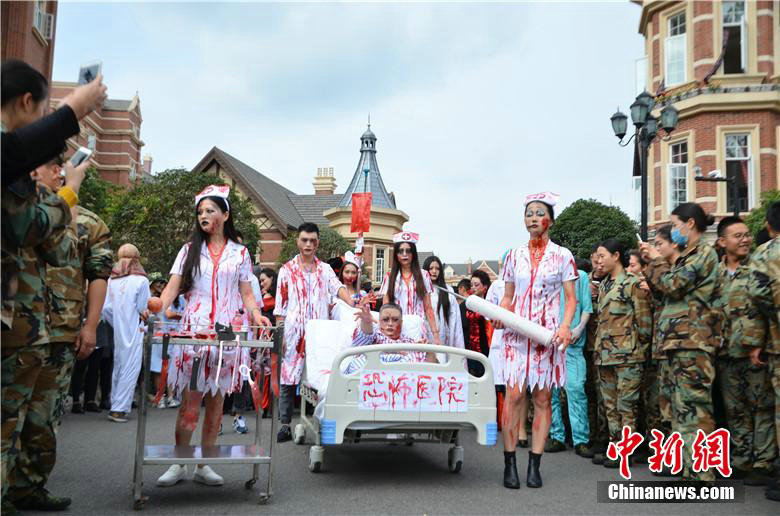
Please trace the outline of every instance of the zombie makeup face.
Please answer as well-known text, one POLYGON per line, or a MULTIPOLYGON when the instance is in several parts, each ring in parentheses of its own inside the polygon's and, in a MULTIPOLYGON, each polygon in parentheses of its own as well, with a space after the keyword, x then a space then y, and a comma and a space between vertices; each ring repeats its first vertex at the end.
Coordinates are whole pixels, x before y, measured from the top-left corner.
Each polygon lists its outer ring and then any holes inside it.
POLYGON ((223 233, 224 224, 229 216, 229 212, 223 212, 217 204, 210 199, 206 198, 201 200, 197 207, 197 218, 199 226, 203 231, 209 235, 217 235, 223 233))
POLYGON ((312 232, 300 231, 297 241, 297 246, 301 255, 307 258, 313 257, 318 249, 319 243, 319 239, 316 232, 312 232))
POLYGON ((482 284, 480 279, 476 277, 471 277, 471 293, 480 297, 485 297, 486 292, 487 288, 482 284))
POLYGON ((431 278, 431 280, 435 282, 438 278, 440 274, 440 267, 438 262, 434 261, 432 261, 429 266, 428 272, 431 278))
POLYGON ((399 338, 401 333, 402 319, 402 315, 400 311, 394 308, 390 307, 380 311, 379 318, 380 331, 386 336, 394 340, 399 338))
POLYGON ((348 263, 344 265, 342 272, 344 283, 353 287, 357 287, 356 281, 358 276, 358 269, 354 264, 348 263))
POLYGON ((399 247, 397 253, 397 258, 399 263, 402 267, 406 267, 411 265, 413 257, 412 245, 408 243, 402 243, 399 247))
POLYGON ((525 221, 526 227, 532 238, 538 238, 547 233, 548 229, 552 224, 552 220, 546 205, 540 202, 530 202, 525 209, 525 221))

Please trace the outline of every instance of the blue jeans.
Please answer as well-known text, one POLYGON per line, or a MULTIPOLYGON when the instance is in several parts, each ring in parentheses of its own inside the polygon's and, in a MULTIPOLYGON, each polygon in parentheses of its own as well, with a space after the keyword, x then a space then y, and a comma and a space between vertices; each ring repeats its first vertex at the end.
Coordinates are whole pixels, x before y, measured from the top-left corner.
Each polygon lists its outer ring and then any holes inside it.
MULTIPOLYGON (((568 404, 568 411, 574 445, 587 444, 589 440, 589 427, 587 405, 587 399, 584 388, 586 373, 586 365, 582 345, 567 347, 566 356, 566 368, 567 376, 565 386, 568 404)), ((552 394, 552 414, 550 432, 551 437, 561 442, 565 441, 565 433, 559 396, 558 388, 554 388, 552 394)))

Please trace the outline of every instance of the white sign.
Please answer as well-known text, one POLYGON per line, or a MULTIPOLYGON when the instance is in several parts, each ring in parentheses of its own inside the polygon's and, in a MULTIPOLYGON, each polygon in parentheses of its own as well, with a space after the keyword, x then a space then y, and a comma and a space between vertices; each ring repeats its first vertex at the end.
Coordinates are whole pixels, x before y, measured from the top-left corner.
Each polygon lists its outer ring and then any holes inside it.
POLYGON ((468 408, 468 373, 439 374, 428 372, 400 371, 366 371, 361 372, 359 395, 359 409, 366 410, 405 411, 418 412, 466 412, 468 408))

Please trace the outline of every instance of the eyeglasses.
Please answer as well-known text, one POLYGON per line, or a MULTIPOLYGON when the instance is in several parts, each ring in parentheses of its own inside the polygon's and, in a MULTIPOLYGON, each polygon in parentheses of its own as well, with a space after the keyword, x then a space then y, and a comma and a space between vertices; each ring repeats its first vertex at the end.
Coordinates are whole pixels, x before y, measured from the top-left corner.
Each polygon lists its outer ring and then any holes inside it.
POLYGON ((411 249, 405 248, 400 248, 397 252, 398 255, 404 255, 408 254, 411 255, 413 254, 411 249))
POLYGON ((730 236, 734 238, 740 240, 748 238, 752 235, 748 232, 749 233, 737 233, 730 236))

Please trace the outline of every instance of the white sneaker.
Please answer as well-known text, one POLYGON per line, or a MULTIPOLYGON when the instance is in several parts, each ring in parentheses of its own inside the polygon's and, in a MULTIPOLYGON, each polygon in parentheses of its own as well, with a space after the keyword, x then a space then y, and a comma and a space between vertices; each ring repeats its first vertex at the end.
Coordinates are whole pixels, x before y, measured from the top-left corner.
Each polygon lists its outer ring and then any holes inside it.
POLYGON ((180 401, 179 401, 172 397, 171 396, 168 400, 167 404, 167 408, 176 408, 180 406, 181 405, 180 401))
POLYGON ((195 472, 193 476, 193 481, 207 485, 212 486, 222 486, 224 482, 223 478, 212 470, 208 465, 196 468, 195 472))
POLYGON ((156 406, 159 409, 163 409, 167 408, 168 404, 167 398, 164 395, 160 400, 156 406))
POLYGON ((157 479, 157 486, 164 487, 169 487, 176 484, 185 478, 187 471, 186 465, 182 466, 177 464, 169 467, 169 469, 161 476, 157 479))

